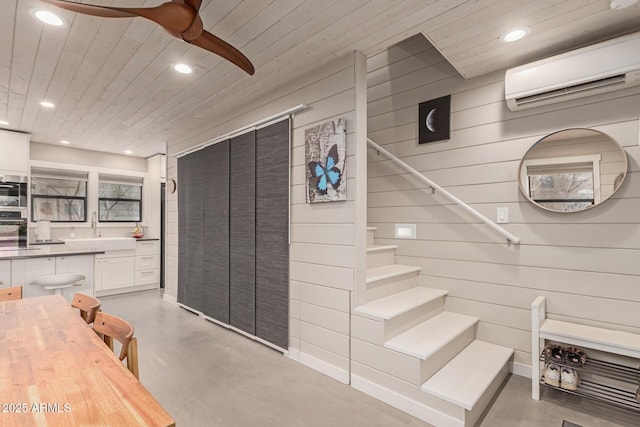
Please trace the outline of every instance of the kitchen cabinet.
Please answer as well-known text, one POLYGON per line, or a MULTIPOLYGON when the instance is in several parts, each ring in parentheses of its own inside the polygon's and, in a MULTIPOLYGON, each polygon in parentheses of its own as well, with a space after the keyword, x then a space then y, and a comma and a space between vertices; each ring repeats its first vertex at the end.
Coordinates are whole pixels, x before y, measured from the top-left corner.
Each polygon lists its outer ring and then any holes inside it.
POLYGON ((14 286, 19 285, 23 286, 23 298, 50 295, 52 291, 43 289, 41 286, 30 286, 30 283, 35 279, 42 276, 56 274, 56 268, 55 257, 43 257, 39 258, 19 259, 11 260, 11 281, 14 286))
POLYGON ((94 272, 95 270, 94 284, 96 292, 96 297, 120 293, 120 289, 134 287, 135 258, 134 251, 124 250, 126 251, 110 251, 95 256, 94 272))
POLYGON ((10 175, 14 175, 27 176, 29 171, 29 153, 30 135, 22 133, 0 130, 0 153, 4 153, 0 157, 0 173, 10 175))
POLYGON ((11 269, 11 260, 0 260, 0 287, 8 287, 12 286, 11 269))
POLYGON ((93 296, 94 294, 94 255, 80 255, 78 256, 61 256, 55 258, 56 268, 56 274, 77 273, 82 274, 87 278, 80 282, 83 286, 75 286, 72 288, 66 289, 63 291, 66 298, 71 301, 74 293, 78 292, 93 296))
POLYGON ((135 259, 135 278, 134 283, 136 287, 143 287, 146 289, 155 289, 160 287, 160 244, 159 240, 142 240, 136 242, 135 259))
POLYGON ((77 292, 94 295, 93 284, 93 255, 80 255, 76 256, 45 257, 24 259, 15 259, 11 261, 0 261, 0 263, 11 263, 11 277, 10 281, 12 285, 23 285, 23 297, 32 297, 46 295, 50 295, 53 291, 43 289, 39 286, 30 286, 30 283, 37 278, 42 276, 49 275, 71 273, 77 273, 85 275, 86 279, 80 282, 83 286, 76 286, 62 290, 64 297, 69 301, 73 300, 73 295, 77 292))

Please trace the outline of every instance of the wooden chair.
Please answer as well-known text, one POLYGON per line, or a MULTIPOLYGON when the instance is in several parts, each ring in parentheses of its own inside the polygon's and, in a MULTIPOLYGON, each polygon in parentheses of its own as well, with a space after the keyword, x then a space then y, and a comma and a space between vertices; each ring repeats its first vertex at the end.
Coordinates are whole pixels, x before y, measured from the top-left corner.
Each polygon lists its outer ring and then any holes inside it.
POLYGON ((105 342, 111 350, 114 350, 113 339, 117 340, 122 346, 119 357, 121 361, 127 358, 127 368, 132 372, 135 377, 139 379, 137 339, 133 337, 134 330, 133 326, 123 319, 100 311, 97 311, 93 325, 93 330, 97 333, 102 336, 105 342))
POLYGON ((0 289, 0 301, 5 301, 9 300, 22 299, 22 286, 13 286, 15 287, 1 288, 0 289))
POLYGON ((101 303, 99 300, 91 296, 80 293, 75 293, 71 306, 80 310, 80 316, 84 319, 87 324, 93 323, 97 312, 99 311, 101 303))

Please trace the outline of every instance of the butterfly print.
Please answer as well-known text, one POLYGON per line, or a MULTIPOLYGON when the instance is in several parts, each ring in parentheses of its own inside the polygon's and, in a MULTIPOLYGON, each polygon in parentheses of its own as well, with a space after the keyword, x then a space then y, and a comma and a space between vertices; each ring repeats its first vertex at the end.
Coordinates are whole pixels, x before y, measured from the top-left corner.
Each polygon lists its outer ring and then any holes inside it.
POLYGON ((342 177, 342 173, 340 169, 336 167, 339 160, 338 153, 337 144, 334 144, 329 150, 326 161, 326 166, 321 163, 322 162, 310 161, 308 164, 312 177, 317 179, 315 186, 318 192, 323 195, 327 194, 328 185, 330 184, 336 190, 340 185, 342 177))

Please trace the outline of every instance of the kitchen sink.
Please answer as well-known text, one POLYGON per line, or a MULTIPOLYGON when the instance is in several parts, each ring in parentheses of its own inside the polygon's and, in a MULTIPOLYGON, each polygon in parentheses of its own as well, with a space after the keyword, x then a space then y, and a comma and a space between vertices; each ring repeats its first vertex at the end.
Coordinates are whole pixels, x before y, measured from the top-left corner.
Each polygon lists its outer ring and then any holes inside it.
POLYGON ((91 238, 69 239, 64 241, 66 245, 73 247, 84 247, 104 251, 127 250, 135 250, 136 246, 136 239, 129 237, 100 237, 98 238, 91 238))

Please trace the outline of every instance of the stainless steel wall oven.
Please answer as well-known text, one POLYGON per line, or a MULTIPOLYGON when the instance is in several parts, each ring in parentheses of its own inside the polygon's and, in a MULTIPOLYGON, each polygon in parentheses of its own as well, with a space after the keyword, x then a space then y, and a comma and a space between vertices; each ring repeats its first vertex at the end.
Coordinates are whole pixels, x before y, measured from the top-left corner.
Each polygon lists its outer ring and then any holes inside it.
POLYGON ((9 209, 23 208, 26 209, 28 205, 28 177, 24 176, 16 176, 0 174, 0 209, 4 210, 9 209))
POLYGON ((14 209, 12 210, 4 209, 0 210, 0 250, 7 250, 26 249, 28 245, 28 224, 27 209, 14 209))

